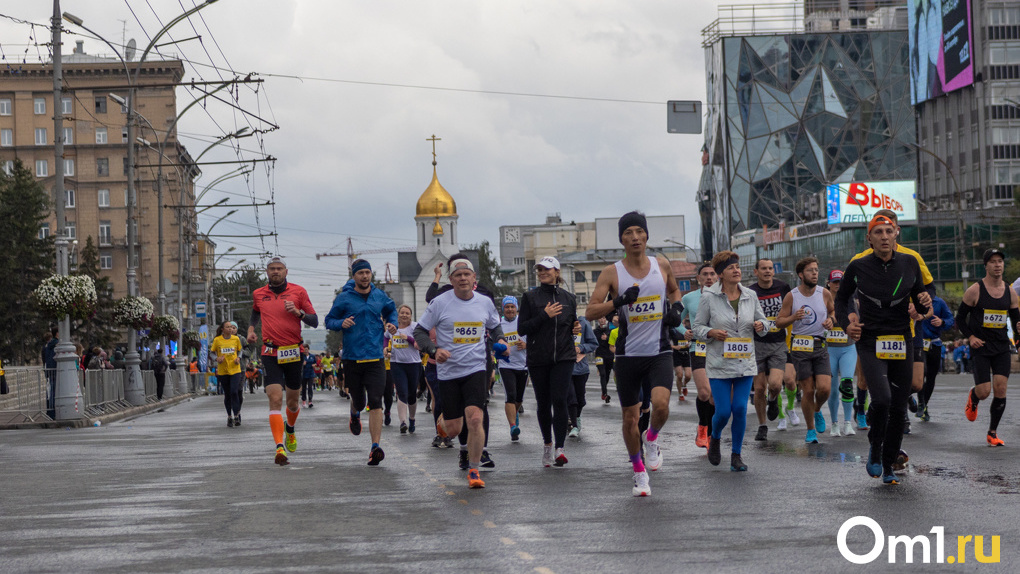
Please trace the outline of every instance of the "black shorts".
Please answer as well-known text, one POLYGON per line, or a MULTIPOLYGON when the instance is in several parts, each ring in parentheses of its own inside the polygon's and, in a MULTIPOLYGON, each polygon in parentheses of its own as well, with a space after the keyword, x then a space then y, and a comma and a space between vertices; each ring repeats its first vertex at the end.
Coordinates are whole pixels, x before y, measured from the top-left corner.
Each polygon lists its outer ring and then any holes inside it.
POLYGON ((501 368, 499 370, 506 396, 505 403, 508 404, 522 403, 528 379, 528 373, 527 369, 520 369, 522 370, 501 368))
POLYGON ((692 370, 706 369, 706 357, 699 356, 695 353, 691 352, 690 354, 690 361, 692 370))
POLYGON ((913 358, 913 362, 918 363, 925 363, 925 353, 923 345, 923 340, 914 340, 913 358))
POLYGON ((641 395, 643 388, 649 396, 645 398, 650 400, 650 390, 656 387, 662 387, 671 390, 673 385, 673 371, 671 356, 666 353, 647 357, 616 357, 615 362, 618 396, 622 407, 634 406, 641 403, 641 395))
POLYGON ((264 383, 266 387, 273 385, 285 385, 286 389, 296 390, 300 390, 302 386, 302 382, 303 366, 301 361, 296 361, 282 365, 278 364, 275 356, 262 355, 262 359, 264 370, 264 383))
POLYGON ((971 369, 976 386, 978 384, 991 383, 993 375, 998 376, 1008 377, 1010 373, 1011 354, 1008 352, 1000 353, 990 356, 972 352, 971 361, 971 369))
POLYGON ((367 404, 370 409, 381 409, 383 405, 382 399, 387 380, 385 366, 383 360, 378 360, 361 362, 353 360, 343 360, 346 386, 351 396, 351 412, 360 412, 365 408, 367 395, 367 404))
POLYGON ((682 351, 672 350, 672 361, 674 367, 682 367, 689 368, 691 364, 689 351, 682 351))
POLYGON ((442 399, 442 415, 447 421, 463 417, 465 408, 469 406, 484 408, 487 392, 487 377, 485 371, 479 371, 465 376, 449 380, 439 380, 440 392, 442 399))

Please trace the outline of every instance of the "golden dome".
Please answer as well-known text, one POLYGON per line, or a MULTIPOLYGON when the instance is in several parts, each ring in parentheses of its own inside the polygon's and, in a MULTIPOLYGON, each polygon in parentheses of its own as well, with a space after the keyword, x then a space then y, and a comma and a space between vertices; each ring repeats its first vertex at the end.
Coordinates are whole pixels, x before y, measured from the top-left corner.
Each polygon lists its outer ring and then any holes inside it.
POLYGON ((437 219, 433 228, 432 233, 433 236, 442 236, 444 233, 443 227, 437 219))
POLYGON ((451 216, 457 215, 455 202, 451 195, 447 192, 439 182, 435 168, 434 169, 433 177, 430 184, 417 201, 416 208, 416 216, 438 217, 451 216))

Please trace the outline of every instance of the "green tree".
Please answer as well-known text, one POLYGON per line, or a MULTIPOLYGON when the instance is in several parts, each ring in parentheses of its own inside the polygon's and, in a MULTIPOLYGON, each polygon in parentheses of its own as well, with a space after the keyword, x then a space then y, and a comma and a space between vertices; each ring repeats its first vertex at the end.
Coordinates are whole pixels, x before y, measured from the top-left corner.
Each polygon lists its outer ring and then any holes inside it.
MULTIPOLYGON (((223 296, 227 301, 228 314, 224 317, 217 310, 217 322, 231 319, 238 324, 238 334, 243 337, 247 333, 252 305, 252 295, 255 290, 266 285, 268 280, 264 269, 254 265, 250 265, 237 270, 229 275, 215 278, 213 282, 213 290, 216 300, 223 296)), ((261 331, 260 327, 255 329, 261 344, 261 331)), ((211 333, 215 333, 216 326, 211 327, 211 333)))
MULTIPOLYGON (((1003 218, 998 221, 999 228, 996 238, 996 244, 1001 243, 1005 246, 1003 248, 1008 258, 1015 258, 1020 257, 1020 185, 1014 191, 1014 205, 1009 211, 1009 215, 1003 218)), ((1016 276, 1007 274, 1008 278, 1016 276)))
POLYGON ((30 295, 43 279, 53 273, 55 259, 52 238, 40 239, 39 233, 50 212, 51 203, 46 191, 19 159, 15 159, 11 175, 0 173, 0 273, 0 357, 13 364, 23 364, 40 358, 43 334, 55 317, 43 317, 30 295))
POLYGON ((113 319, 113 310, 116 302, 113 297, 113 286, 110 278, 100 274, 99 251, 93 240, 92 236, 88 236, 85 245, 79 254, 77 267, 75 271, 79 274, 91 277, 95 283, 97 295, 97 306, 95 315, 88 321, 77 322, 74 326, 79 340, 87 349, 96 346, 109 350, 121 339, 121 335, 113 319))

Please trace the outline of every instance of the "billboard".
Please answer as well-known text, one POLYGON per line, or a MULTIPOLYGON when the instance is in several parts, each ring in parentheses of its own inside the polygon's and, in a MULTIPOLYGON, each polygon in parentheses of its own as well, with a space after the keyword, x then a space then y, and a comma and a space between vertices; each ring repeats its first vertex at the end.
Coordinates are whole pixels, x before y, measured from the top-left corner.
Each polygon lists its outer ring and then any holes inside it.
POLYGON ((833 225, 866 225, 878 210, 889 209, 895 212, 900 224, 917 222, 916 182, 912 180, 905 181, 863 182, 832 184, 827 187, 827 206, 828 224, 833 225))
POLYGON ((971 19, 971 0, 908 0, 908 22, 911 98, 912 105, 916 105, 927 100, 973 84, 974 79, 973 42, 971 19))
MULTIPOLYGON (((659 249, 677 249, 676 243, 685 241, 684 215, 669 215, 663 216, 647 215, 646 219, 648 226, 648 247, 659 249)), ((619 237, 618 217, 611 218, 596 218, 595 222, 596 232, 596 249, 621 249, 619 237)))

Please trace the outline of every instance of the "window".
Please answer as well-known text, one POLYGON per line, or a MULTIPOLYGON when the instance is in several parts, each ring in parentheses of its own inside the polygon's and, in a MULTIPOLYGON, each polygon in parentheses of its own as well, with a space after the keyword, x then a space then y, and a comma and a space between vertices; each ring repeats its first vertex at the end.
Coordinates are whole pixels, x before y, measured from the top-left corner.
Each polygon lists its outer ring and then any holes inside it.
POLYGON ((989 63, 996 65, 1013 64, 1020 63, 1020 43, 1010 42, 1012 43, 991 43, 989 50, 989 63))
POLYGON ((75 191, 72 189, 64 189, 65 197, 65 208, 75 208, 75 191))
POLYGON ((3 98, 5 99, 0 99, 0 116, 8 116, 12 115, 12 100, 8 98, 3 98))
MULTIPOLYGON (((127 188, 126 190, 125 188, 124 195, 125 201, 124 199, 125 206, 128 205, 129 201, 129 197, 127 188)), ((135 200, 137 197, 137 190, 134 196, 135 200)))
POLYGON ((96 144, 106 144, 108 140, 107 137, 107 127, 98 127, 96 129, 95 136, 96 144))
POLYGON ((100 269, 108 270, 113 268, 113 258, 111 254, 107 253, 101 253, 99 257, 100 269))
POLYGON ((65 235, 70 239, 76 239, 76 226, 75 222, 69 221, 65 221, 65 235))
POLYGON ((579 304, 588 304, 588 294, 583 292, 575 293, 576 301, 579 304))
POLYGON ((0 146, 8 147, 13 146, 13 129, 0 129, 0 146))
POLYGON ((99 189, 97 193, 98 197, 98 207, 110 207, 110 189, 99 189))
POLYGON ((127 143, 128 141, 128 131, 127 127, 123 127, 125 128, 122 128, 122 143, 127 143))
POLYGON ((5 175, 12 175, 14 163, 13 160, 4 161, 3 168, 5 175))
POLYGON ((109 176, 109 162, 108 158, 96 158, 96 168, 98 176, 109 176))
POLYGON ((35 145, 47 145, 48 139, 47 128, 35 128, 35 145))
POLYGON ((111 223, 110 221, 100 221, 99 228, 99 244, 108 246, 112 244, 111 223))
POLYGON ((95 102, 95 113, 99 113, 104 114, 107 112, 107 100, 106 96, 97 96, 94 98, 95 102))
POLYGON ((46 102, 44 98, 34 98, 34 115, 42 115, 46 113, 46 102))
POLYGON ((41 160, 37 159, 35 163, 36 167, 36 177, 48 177, 48 160, 41 160))
POLYGON ((126 156, 122 158, 123 171, 123 175, 127 176, 128 174, 128 163, 127 158, 126 156))
POLYGON ((73 111, 72 99, 68 97, 69 98, 62 98, 61 101, 62 114, 67 115, 71 115, 73 111))
POLYGON ((63 127, 63 143, 66 145, 74 145, 74 139, 73 134, 74 130, 70 127, 63 127))
POLYGON ((39 239, 44 239, 50 236, 50 226, 48 222, 46 223, 42 223, 38 235, 39 239))
POLYGON ((586 278, 584 272, 580 271, 574 271, 574 282, 577 283, 581 283, 585 282, 586 278))
POLYGON ((1020 144, 1020 127, 996 127, 992 129, 992 143, 996 145, 1001 145, 1020 144))
POLYGON ((64 176, 75 176, 75 166, 74 159, 64 159, 64 176))
POLYGON ((597 281, 601 272, 600 270, 595 270, 591 272, 591 279, 592 283, 598 282, 597 281))

